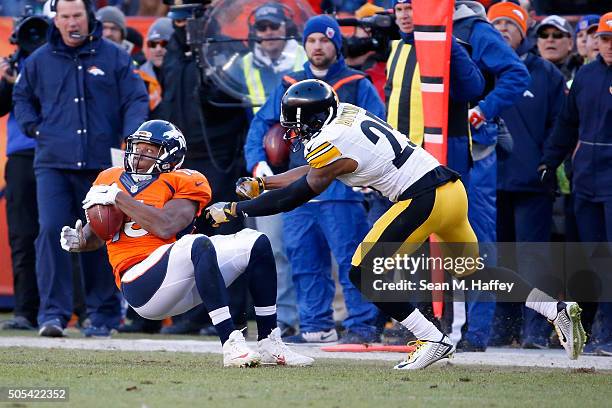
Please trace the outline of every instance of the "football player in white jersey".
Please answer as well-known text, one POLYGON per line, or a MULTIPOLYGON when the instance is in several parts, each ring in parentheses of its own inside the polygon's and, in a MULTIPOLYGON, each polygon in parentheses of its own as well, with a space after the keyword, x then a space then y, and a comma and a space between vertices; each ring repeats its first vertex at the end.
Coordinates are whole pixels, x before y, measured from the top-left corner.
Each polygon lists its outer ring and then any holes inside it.
MULTIPOLYGON (((457 173, 442 165, 426 151, 410 142, 408 138, 374 115, 356 106, 339 102, 333 88, 320 80, 305 80, 292 85, 282 98, 281 124, 293 131, 296 141, 305 143, 304 153, 308 164, 281 174, 262 178, 240 178, 237 183, 237 194, 252 200, 235 203, 217 203, 206 209, 208 219, 215 225, 229 221, 233 217, 260 216, 289 211, 308 201, 326 189, 336 177, 349 186, 366 186, 378 190, 395 204, 379 218, 355 253, 352 261, 351 282, 367 296, 361 281, 370 283, 373 273, 371 255, 380 243, 402 243, 398 247, 404 254, 412 252, 432 234, 444 242, 464 243, 461 254, 452 254, 476 259, 478 255, 477 239, 467 218, 467 200, 466 193, 457 173), (272 190, 262 195, 264 190, 272 190)), ((574 302, 559 302, 540 290, 529 285, 511 270, 497 267, 488 267, 476 274, 481 281, 491 277, 501 281, 515 283, 515 295, 526 301, 527 306, 539 312, 551 320, 569 357, 575 360, 582 351, 586 337, 580 319, 581 308, 574 302)), ((423 368, 454 353, 455 348, 449 339, 408 302, 373 301, 376 306, 411 331, 417 338, 415 351, 394 368, 407 370, 423 368)), ((471 281, 476 267, 463 271, 449 270, 455 277, 471 281)))

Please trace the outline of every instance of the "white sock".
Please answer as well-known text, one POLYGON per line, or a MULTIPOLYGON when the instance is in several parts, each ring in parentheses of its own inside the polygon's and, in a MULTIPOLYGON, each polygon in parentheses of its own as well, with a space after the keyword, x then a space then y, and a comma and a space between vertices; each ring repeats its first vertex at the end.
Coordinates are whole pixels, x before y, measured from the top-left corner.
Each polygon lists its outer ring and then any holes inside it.
POLYGON ((435 325, 424 317, 418 309, 415 309, 407 318, 400 322, 405 327, 409 330, 420 340, 439 341, 442 339, 443 335, 436 327, 435 325))
POLYGON ((545 293, 534 287, 529 294, 526 300, 525 305, 546 317, 550 320, 554 320, 557 315, 557 305, 558 301, 545 293))

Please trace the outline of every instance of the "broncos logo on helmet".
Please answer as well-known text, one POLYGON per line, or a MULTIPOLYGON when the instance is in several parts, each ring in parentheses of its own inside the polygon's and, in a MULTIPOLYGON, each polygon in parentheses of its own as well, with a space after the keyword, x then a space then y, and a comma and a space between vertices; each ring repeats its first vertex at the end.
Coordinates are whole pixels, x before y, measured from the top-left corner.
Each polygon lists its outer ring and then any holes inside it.
POLYGON ((185 137, 177 127, 168 121, 160 120, 150 120, 142 124, 132 135, 128 136, 124 162, 125 171, 130 174, 156 174, 173 171, 180 168, 185 158, 187 149, 185 137), (135 151, 135 145, 139 142, 146 142, 160 147, 157 157, 149 156, 135 151), (138 170, 138 163, 144 158, 150 159, 154 161, 150 168, 143 172, 138 170))

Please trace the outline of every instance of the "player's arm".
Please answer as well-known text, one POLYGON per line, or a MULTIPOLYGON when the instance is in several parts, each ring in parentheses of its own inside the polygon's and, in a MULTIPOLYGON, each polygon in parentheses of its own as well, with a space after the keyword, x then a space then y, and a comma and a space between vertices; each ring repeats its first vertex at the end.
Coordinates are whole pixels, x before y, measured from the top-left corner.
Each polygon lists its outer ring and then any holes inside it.
POLYGON ((133 198, 125 192, 121 191, 117 195, 115 199, 115 205, 141 227, 150 233, 162 239, 168 239, 174 236, 192 223, 198 209, 198 204, 194 201, 187 199, 173 199, 167 202, 161 209, 149 206, 133 198))
POLYGON ((305 165, 287 171, 281 174, 263 177, 242 177, 237 180, 236 185, 236 194, 240 197, 246 199, 251 199, 257 197, 266 190, 273 190, 283 188, 298 180, 308 173, 310 167, 309 165, 305 165))
POLYGON ((357 167, 357 162, 351 159, 343 158, 321 168, 310 168, 308 173, 284 188, 273 190, 252 200, 235 203, 217 203, 206 209, 206 217, 216 225, 223 223, 240 216, 249 216, 253 217, 270 215, 290 211, 307 202, 325 190, 334 180, 337 176, 353 172, 357 167))
POLYGON ((292 169, 280 174, 264 177, 263 178, 263 182, 266 190, 273 190, 283 188, 298 180, 308 173, 311 168, 309 165, 304 165, 299 167, 292 169))

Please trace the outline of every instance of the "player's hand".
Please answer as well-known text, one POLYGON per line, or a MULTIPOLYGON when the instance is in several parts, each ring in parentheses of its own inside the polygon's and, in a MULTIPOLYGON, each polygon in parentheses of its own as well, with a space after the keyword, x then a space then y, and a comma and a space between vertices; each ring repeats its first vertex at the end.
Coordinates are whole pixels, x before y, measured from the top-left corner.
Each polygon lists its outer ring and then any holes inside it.
POLYGON ((274 173, 266 161, 260 161, 254 167, 252 172, 254 177, 265 177, 274 175, 274 173))
POLYGON ((257 197, 264 192, 265 188, 264 182, 262 177, 242 177, 237 180, 236 185, 236 194, 240 197, 244 199, 252 199, 257 197))
POLYGON ((60 233, 60 242, 61 246, 65 251, 72 252, 80 252, 86 245, 86 241, 83 232, 83 225, 81 220, 77 220, 74 228, 67 226, 63 227, 60 233))
POLYGON ((87 209, 93 206, 98 204, 103 205, 115 205, 115 200, 117 195, 121 190, 115 182, 111 185, 96 185, 92 186, 82 203, 83 203, 83 209, 87 209))
POLYGON ((214 227, 219 227, 221 224, 226 223, 237 217, 236 208, 236 202, 218 202, 206 208, 205 211, 206 220, 214 227))
POLYGON ((540 181, 548 194, 555 196, 557 191, 557 184, 556 175, 554 170, 549 168, 546 164, 541 164, 537 169, 540 181))
POLYGON ((477 106, 468 111, 468 118, 469 122, 472 126, 475 129, 479 129, 482 125, 486 123, 486 119, 481 109, 477 106))

